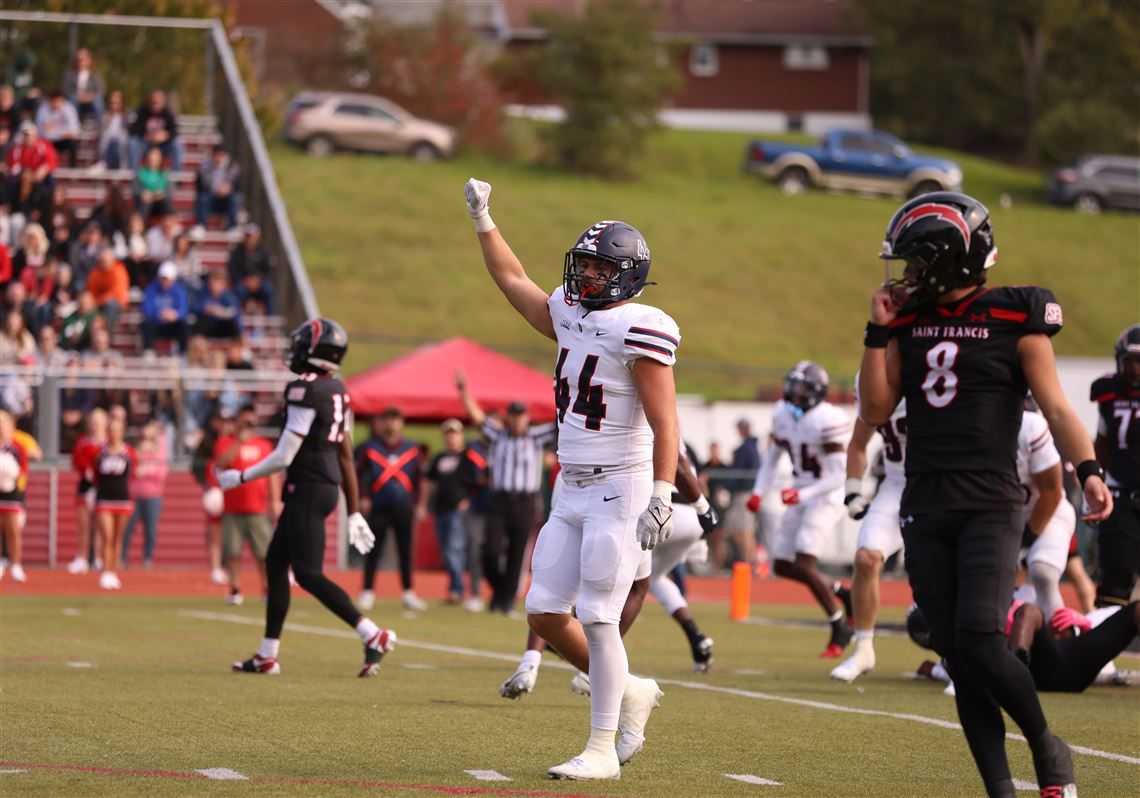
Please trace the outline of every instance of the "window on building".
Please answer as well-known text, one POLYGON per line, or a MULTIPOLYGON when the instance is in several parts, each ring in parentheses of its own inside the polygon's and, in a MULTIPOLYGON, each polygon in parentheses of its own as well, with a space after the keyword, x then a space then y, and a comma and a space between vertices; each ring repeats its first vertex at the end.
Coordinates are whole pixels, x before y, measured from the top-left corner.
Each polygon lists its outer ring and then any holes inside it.
POLYGON ((791 45, 784 48, 783 59, 783 64, 786 69, 793 70, 826 70, 829 66, 829 59, 827 49, 819 45, 791 45))
POLYGON ((717 75, 719 67, 718 53, 715 45, 705 43, 693 46, 690 51, 690 61, 689 66, 691 74, 696 77, 711 77, 717 75))

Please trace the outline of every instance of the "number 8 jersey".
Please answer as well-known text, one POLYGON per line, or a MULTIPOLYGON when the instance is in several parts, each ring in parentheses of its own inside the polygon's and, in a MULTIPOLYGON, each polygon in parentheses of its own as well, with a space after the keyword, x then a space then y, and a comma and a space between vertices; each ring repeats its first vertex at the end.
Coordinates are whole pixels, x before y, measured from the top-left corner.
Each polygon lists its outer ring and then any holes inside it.
POLYGON ((592 311, 566 301, 562 286, 553 291, 547 302, 559 346, 555 368, 554 387, 558 426, 558 457, 561 465, 623 467, 652 461, 653 433, 649 426, 631 373, 637 358, 650 358, 673 367, 680 338, 679 328, 672 318, 654 307, 633 303, 592 311))
POLYGON ((1025 498, 1017 477, 1018 440, 1027 385, 1017 348, 1022 336, 1038 333, 1054 336, 1062 326, 1062 310, 1050 290, 1028 286, 979 288, 960 300, 946 305, 926 304, 916 308, 904 307, 891 326, 891 336, 896 340, 901 358, 902 393, 907 405, 908 438, 905 465, 907 484, 902 501, 902 515, 948 510, 1010 510, 1022 507, 1025 498))

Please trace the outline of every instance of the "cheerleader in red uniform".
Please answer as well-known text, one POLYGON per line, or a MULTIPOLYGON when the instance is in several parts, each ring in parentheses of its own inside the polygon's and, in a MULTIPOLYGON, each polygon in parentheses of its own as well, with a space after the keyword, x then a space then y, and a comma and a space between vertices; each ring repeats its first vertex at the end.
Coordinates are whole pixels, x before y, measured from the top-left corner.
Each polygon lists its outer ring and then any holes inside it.
POLYGON ((125 423, 121 418, 112 417, 109 421, 107 442, 94 459, 94 472, 96 492, 95 517, 96 527, 102 538, 101 545, 104 568, 99 581, 100 588, 110 590, 119 589, 122 585, 115 571, 122 545, 124 529, 135 507, 129 489, 131 475, 136 467, 137 460, 135 450, 124 441, 125 423))
MULTIPOLYGON (((87 433, 78 439, 72 448, 72 465, 78 475, 77 490, 75 500, 77 519, 78 550, 75 557, 67 566, 68 572, 75 575, 87 574, 89 567, 89 555, 91 544, 93 521, 94 459, 105 443, 107 435, 107 412, 100 408, 94 408, 87 416, 87 433)), ((96 559, 101 552, 100 546, 96 545, 96 559)))

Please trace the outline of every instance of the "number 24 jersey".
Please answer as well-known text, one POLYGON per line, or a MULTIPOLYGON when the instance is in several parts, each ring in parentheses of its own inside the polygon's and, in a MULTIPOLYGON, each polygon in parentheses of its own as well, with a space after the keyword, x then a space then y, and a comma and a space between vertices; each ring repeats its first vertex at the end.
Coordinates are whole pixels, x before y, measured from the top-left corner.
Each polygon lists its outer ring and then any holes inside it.
POLYGON ((680 335, 676 321, 655 307, 634 303, 593 311, 565 301, 563 288, 558 287, 547 300, 559 348, 555 366, 555 398, 558 426, 558 459, 562 465, 601 466, 625 466, 651 462, 653 436, 631 372, 637 358, 650 358, 671 367, 675 364, 680 335))

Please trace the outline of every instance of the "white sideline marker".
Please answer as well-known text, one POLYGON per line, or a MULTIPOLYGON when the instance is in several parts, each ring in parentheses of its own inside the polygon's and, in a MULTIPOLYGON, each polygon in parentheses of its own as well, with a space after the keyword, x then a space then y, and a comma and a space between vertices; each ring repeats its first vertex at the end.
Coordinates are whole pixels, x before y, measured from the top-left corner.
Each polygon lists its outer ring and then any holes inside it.
POLYGON ((406 669, 417 670, 434 670, 438 668, 434 665, 425 663, 401 663, 401 666, 406 669))
POLYGON ((61 611, 64 616, 73 617, 80 616, 82 613, 80 609, 68 607, 61 610, 61 611))
POLYGON ((93 669, 97 666, 94 663, 82 661, 74 661, 66 663, 68 667, 76 669, 93 669))
POLYGON ((494 770, 467 769, 463 771, 480 781, 511 781, 511 778, 494 770))
POLYGON ((1035 783, 1014 778, 1013 781, 1014 788, 1018 791, 1027 791, 1035 793, 1039 793, 1039 786, 1035 783))
POLYGON ((209 779, 218 780, 248 780, 248 777, 234 770, 226 768, 206 768, 195 771, 209 779))
POLYGON ((749 774, 722 774, 727 778, 750 784, 765 786, 783 786, 783 782, 772 780, 749 774))
POLYGON ((0 775, 11 775, 23 773, 28 771, 25 769, 0 769, 0 775))

